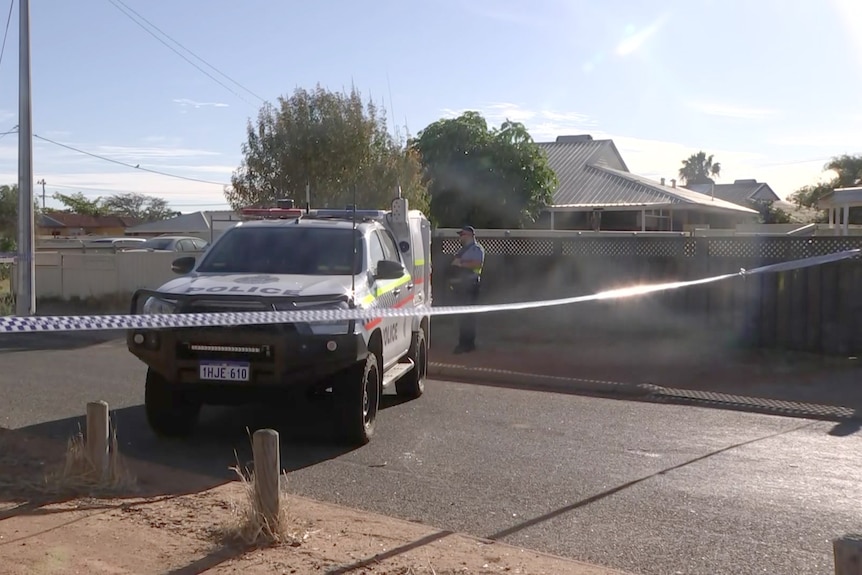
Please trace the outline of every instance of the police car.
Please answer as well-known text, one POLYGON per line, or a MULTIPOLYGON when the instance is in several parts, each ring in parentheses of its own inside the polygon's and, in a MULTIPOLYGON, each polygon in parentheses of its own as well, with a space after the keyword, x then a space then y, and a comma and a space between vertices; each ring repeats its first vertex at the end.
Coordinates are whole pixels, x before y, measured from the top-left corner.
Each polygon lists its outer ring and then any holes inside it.
POLYGON ((280 201, 277 208, 243 210, 243 220, 222 234, 199 259, 184 256, 174 261, 171 269, 182 276, 154 290, 139 290, 133 295, 132 313, 159 314, 361 308, 369 311, 365 320, 128 331, 127 348, 147 366, 145 404, 148 423, 158 435, 183 436, 193 432, 202 404, 231 405, 282 398, 284 390, 301 391, 333 401, 334 419, 346 440, 362 445, 372 438, 383 389, 393 385, 400 396, 416 399, 423 394, 428 362, 429 317, 420 310, 431 306, 431 224, 420 211, 410 210, 406 198, 395 198, 389 210, 310 210, 294 209, 291 201, 280 201), (374 310, 383 308, 417 308, 417 313, 407 317, 375 318, 374 310))

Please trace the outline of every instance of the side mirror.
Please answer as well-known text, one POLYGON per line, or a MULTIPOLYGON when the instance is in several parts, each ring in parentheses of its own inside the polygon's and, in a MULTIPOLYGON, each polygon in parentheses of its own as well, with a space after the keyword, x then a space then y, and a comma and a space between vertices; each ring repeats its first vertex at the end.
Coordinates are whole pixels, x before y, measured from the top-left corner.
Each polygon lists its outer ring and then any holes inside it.
POLYGON ((190 273, 194 268, 197 259, 193 256, 185 256, 174 260, 172 263, 171 268, 173 272, 180 275, 184 275, 190 273))
POLYGON ((400 263, 389 260, 381 260, 377 262, 376 272, 373 278, 386 280, 393 279, 398 279, 402 277, 404 273, 404 266, 400 263))

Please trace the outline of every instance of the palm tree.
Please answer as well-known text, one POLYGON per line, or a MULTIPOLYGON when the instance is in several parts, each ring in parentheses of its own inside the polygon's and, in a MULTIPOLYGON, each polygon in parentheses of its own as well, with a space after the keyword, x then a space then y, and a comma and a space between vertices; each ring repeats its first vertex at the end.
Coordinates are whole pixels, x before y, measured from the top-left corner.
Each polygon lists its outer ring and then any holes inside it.
POLYGON ((682 166, 679 171, 679 175, 684 185, 701 184, 710 184, 714 183, 714 179, 719 177, 721 168, 720 163, 714 161, 714 157, 711 153, 708 157, 705 152, 699 151, 683 161, 682 166))

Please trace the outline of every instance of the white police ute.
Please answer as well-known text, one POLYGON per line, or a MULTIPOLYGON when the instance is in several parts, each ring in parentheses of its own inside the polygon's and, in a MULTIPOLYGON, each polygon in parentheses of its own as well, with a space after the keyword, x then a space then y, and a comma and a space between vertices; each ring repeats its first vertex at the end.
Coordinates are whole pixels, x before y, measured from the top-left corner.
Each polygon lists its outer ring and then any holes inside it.
POLYGON ((324 210, 295 209, 289 200, 280 201, 277 208, 242 210, 244 220, 224 232, 197 261, 192 255, 174 260, 172 270, 181 276, 154 290, 138 290, 133 296, 132 313, 168 314, 361 308, 368 311, 367 319, 303 323, 130 330, 127 335, 128 350, 147 365, 145 404, 148 423, 158 435, 183 436, 193 432, 202 404, 234 405, 251 402, 284 401, 285 392, 301 392, 331 401, 341 436, 353 444, 365 444, 372 438, 383 389, 394 384, 398 395, 413 399, 422 395, 428 366, 429 316, 422 312, 431 306, 431 233, 429 221, 420 211, 409 209, 406 198, 395 198, 389 210, 324 210), (374 310, 387 308, 416 309, 416 313, 398 317, 375 317, 374 310))

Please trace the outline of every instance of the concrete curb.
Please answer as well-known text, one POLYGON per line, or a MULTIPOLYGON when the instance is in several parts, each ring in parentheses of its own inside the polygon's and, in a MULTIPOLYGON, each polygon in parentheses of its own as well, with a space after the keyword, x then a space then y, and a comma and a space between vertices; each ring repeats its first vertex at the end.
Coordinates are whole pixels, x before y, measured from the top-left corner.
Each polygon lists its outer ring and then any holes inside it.
POLYGON ((636 384, 579 378, 534 374, 489 368, 483 368, 431 362, 428 368, 428 376, 456 380, 465 380, 477 383, 486 382, 508 387, 545 391, 569 393, 575 392, 634 397, 645 397, 655 393, 662 388, 647 384, 636 384))
POLYGON ((588 395, 695 406, 751 412, 771 415, 839 422, 862 421, 862 412, 849 407, 746 396, 709 391, 668 388, 652 384, 636 384, 568 377, 543 375, 503 370, 438 363, 429 363, 428 376, 480 385, 485 384, 514 389, 588 395))

